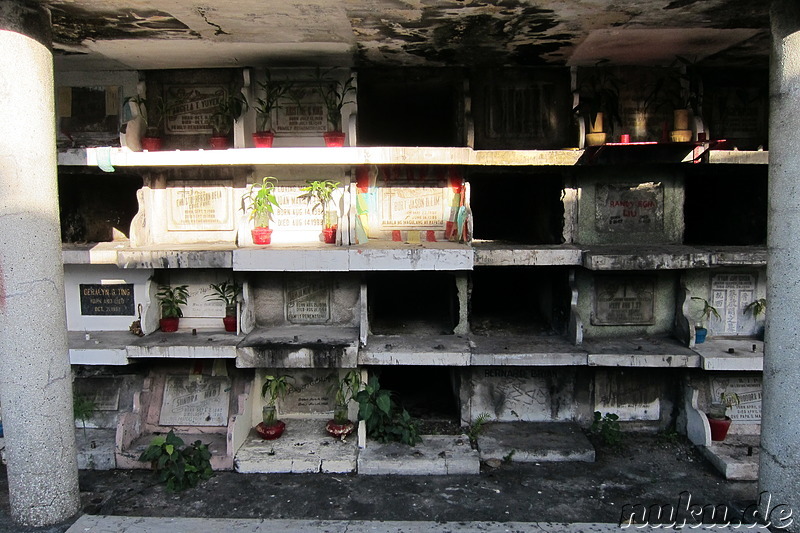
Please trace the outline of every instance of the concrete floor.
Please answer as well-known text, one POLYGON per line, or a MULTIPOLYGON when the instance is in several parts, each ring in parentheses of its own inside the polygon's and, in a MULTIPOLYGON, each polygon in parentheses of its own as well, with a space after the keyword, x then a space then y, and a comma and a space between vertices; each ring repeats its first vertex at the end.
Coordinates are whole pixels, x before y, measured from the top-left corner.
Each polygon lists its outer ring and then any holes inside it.
MULTIPOLYGON (((690 492, 693 504, 729 504, 732 516, 757 498, 757 482, 725 480, 694 446, 668 435, 626 433, 622 449, 610 449, 596 445, 596 462, 501 463, 494 468, 483 462, 479 475, 445 475, 261 474, 222 472, 196 488, 175 494, 167 493, 148 471, 80 471, 83 510, 85 514, 136 517, 178 517, 275 520, 478 522, 558 523, 617 523, 624 505, 677 505, 682 492, 690 492)), ((11 523, 8 513, 8 491, 4 474, 0 479, 0 533, 64 533, 75 521, 44 529, 23 529, 11 523)))

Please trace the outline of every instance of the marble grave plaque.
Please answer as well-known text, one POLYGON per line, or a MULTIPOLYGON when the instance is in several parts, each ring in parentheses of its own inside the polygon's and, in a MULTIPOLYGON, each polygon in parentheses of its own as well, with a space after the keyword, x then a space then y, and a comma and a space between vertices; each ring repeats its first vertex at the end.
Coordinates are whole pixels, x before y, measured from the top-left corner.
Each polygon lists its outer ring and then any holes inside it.
POLYGON ((335 393, 331 389, 335 385, 338 376, 336 370, 309 370, 307 371, 293 371, 292 376, 290 390, 280 404, 280 410, 282 414, 314 414, 327 413, 333 410, 335 393))
POLYGON ((331 285, 327 278, 318 279, 288 280, 285 287, 286 316, 288 321, 292 323, 321 324, 328 322, 330 318, 331 285))
POLYGON ((233 189, 230 182, 205 182, 203 187, 194 186, 197 182, 185 181, 174 181, 168 189, 167 216, 167 231, 231 231, 235 229, 233 201, 233 189))
POLYGON ((599 325, 649 325, 655 323, 654 305, 655 283, 654 278, 650 277, 597 276, 595 280, 595 308, 592 317, 592 324, 599 325))
POLYGON ((664 194, 663 185, 658 181, 638 184, 624 185, 605 184, 597 186, 596 202, 596 229, 600 232, 648 232, 661 231, 663 227, 663 212, 664 194))
POLYGON ((172 375, 166 377, 159 423, 164 426, 224 426, 228 425, 230 381, 229 377, 189 376, 176 376, 172 375))
POLYGON ((717 274, 712 277, 711 284, 711 304, 719 311, 722 328, 722 332, 714 331, 718 334, 728 334, 733 335, 745 333, 750 333, 740 331, 744 317, 744 307, 755 299, 756 279, 753 274, 717 274))
POLYGON ((378 200, 381 216, 380 224, 383 229, 425 229, 440 230, 444 229, 450 213, 450 208, 445 199, 447 189, 438 187, 383 187, 378 190, 378 200))
POLYGON ((761 423, 762 383, 760 377, 731 377, 710 378, 710 384, 712 399, 712 404, 719 405, 722 392, 738 394, 739 404, 726 409, 726 413, 734 422, 747 423, 761 423))
POLYGON ((212 130, 210 123, 210 118, 217 108, 219 103, 227 94, 226 88, 222 86, 170 85, 165 88, 166 94, 165 100, 169 111, 164 121, 166 134, 186 135, 211 134, 212 130))
POLYGON ((74 383, 75 394, 94 401, 96 411, 116 411, 119 407, 120 385, 120 380, 112 378, 88 378, 86 379, 77 379, 74 383))

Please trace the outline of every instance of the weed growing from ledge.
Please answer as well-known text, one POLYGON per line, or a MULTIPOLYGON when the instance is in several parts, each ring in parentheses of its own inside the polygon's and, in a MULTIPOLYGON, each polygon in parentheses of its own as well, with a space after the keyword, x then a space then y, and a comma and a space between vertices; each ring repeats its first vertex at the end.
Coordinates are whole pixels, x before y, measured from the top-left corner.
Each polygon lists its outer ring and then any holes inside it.
POLYGON ((477 438, 483 433, 485 429, 484 425, 491 417, 490 413, 484 412, 477 416, 473 422, 468 429, 468 436, 470 443, 473 448, 477 448, 477 438))
POLYGON ((620 427, 618 414, 612 413, 607 413, 603 415, 598 411, 594 411, 594 420, 590 428, 591 433, 598 436, 604 445, 614 448, 618 448, 622 445, 623 436, 620 427))
POLYGON ((209 479, 214 475, 210 463, 211 454, 207 445, 198 440, 189 446, 184 446, 184 442, 170 430, 166 437, 158 436, 153 439, 148 448, 139 456, 139 461, 150 462, 160 482, 165 482, 168 491, 175 492, 196 486, 199 481, 209 479))

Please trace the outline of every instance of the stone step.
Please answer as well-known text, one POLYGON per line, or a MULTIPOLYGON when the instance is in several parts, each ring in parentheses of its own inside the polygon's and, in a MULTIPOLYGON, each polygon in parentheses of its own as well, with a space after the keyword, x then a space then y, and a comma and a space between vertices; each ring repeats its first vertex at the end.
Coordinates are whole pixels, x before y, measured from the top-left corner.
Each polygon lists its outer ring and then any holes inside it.
POLYGON ((455 475, 480 473, 480 461, 477 451, 473 450, 466 435, 422 435, 422 442, 412 447, 397 443, 380 443, 369 439, 365 448, 360 451, 358 458, 358 473, 368 475, 455 475))
POLYGON ((481 461, 547 462, 552 461, 576 461, 593 462, 595 458, 595 450, 579 426, 571 422, 507 422, 503 423, 488 423, 484 425, 482 433, 477 438, 481 461))
POLYGON ((358 453, 357 438, 354 433, 343 441, 332 437, 324 430, 325 420, 282 419, 286 424, 286 430, 280 438, 273 440, 264 440, 253 430, 236 454, 234 461, 234 470, 243 473, 350 473, 356 470, 356 460, 358 453))
POLYGON ((760 437, 756 435, 730 435, 722 442, 712 441, 710 446, 697 446, 702 453, 716 469, 722 473, 728 480, 753 481, 758 479, 760 443, 760 437))

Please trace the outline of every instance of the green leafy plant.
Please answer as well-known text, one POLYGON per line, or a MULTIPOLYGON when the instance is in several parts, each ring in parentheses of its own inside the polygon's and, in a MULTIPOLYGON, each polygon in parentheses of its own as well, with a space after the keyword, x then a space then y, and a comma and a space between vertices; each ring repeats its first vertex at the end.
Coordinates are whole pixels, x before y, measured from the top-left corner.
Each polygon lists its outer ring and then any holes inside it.
POLYGON ((705 299, 701 297, 691 297, 691 299, 702 303, 703 307, 699 317, 700 321, 700 325, 703 326, 710 320, 711 316, 713 316, 718 319, 720 319, 720 315, 717 309, 712 305, 705 299))
POLYGON ((139 461, 150 462, 160 482, 165 483, 168 491, 177 492, 197 485, 199 481, 209 479, 214 475, 210 463, 211 454, 207 445, 198 440, 189 446, 185 446, 183 440, 175 435, 172 430, 165 436, 158 436, 153 439, 148 447, 139 457, 139 461))
POLYGON ((607 413, 603 416, 600 411, 595 411, 593 423, 590 428, 591 433, 597 435, 604 444, 613 448, 617 448, 621 445, 623 437, 619 422, 619 416, 614 413, 607 413))
POLYGON ((273 80, 268 69, 266 72, 266 81, 257 83, 265 95, 256 99, 257 105, 254 106, 258 116, 258 124, 257 128, 259 132, 266 132, 271 131, 271 119, 272 111, 280 108, 279 102, 286 97, 294 85, 290 82, 273 80))
POLYGON ((334 421, 339 424, 347 422, 347 405, 350 400, 355 398, 361 386, 361 379, 359 371, 354 369, 347 372, 344 377, 336 381, 332 388, 335 393, 334 421))
POLYGON ((252 184, 247 194, 244 198, 245 202, 245 209, 251 211, 250 219, 254 221, 254 227, 269 227, 269 222, 274 212, 274 209, 280 207, 275 195, 275 189, 277 185, 277 179, 273 177, 264 177, 261 182, 252 184))
POLYGON ((749 303, 744 309, 744 313, 752 313, 753 317, 756 318, 765 313, 766 309, 766 298, 760 298, 749 303))
POLYGON ((180 306, 187 304, 188 294, 188 285, 181 285, 173 288, 169 286, 160 286, 156 297, 160 302, 162 318, 179 318, 184 315, 180 306))
POLYGON ((740 398, 737 393, 722 391, 720 394, 718 403, 713 403, 706 414, 710 417, 720 419, 725 419, 727 416, 727 409, 740 404, 740 398))
POLYGON ((227 316, 235 316, 235 308, 238 298, 242 291, 242 287, 234 281, 226 280, 217 284, 209 284, 209 287, 212 289, 213 293, 205 298, 211 301, 220 301, 224 303, 226 307, 226 312, 227 316), (231 315, 231 309, 234 313, 231 315))
POLYGON ((228 135, 234 123, 249 107, 247 102, 241 94, 230 94, 221 98, 215 110, 211 115, 209 120, 214 135, 219 136, 224 136, 228 135))
POLYGON ((278 398, 284 398, 290 389, 289 376, 285 375, 267 375, 262 386, 261 394, 267 401, 267 405, 263 409, 263 420, 266 425, 273 425, 276 421, 276 408, 275 404, 278 398))
POLYGON ((473 448, 477 447, 477 439, 485 431, 485 423, 491 419, 491 414, 486 412, 480 414, 475 418, 470 426, 469 426, 467 435, 473 448))
POLYGON ((328 207, 333 198, 333 194, 339 186, 340 182, 329 180, 307 180, 307 185, 300 189, 304 192, 298 198, 305 199, 309 204, 314 199, 316 202, 313 209, 320 207, 322 211, 324 223, 324 227, 331 227, 332 223, 329 219, 328 207))
POLYGON ((697 65, 698 61, 681 56, 676 56, 673 66, 673 71, 676 73, 673 85, 675 86, 673 90, 668 96, 672 103, 673 109, 690 109, 695 115, 699 114, 702 101, 702 78, 697 65))
POLYGON ((354 102, 350 94, 356 92, 355 82, 355 78, 351 76, 343 83, 329 77, 331 70, 324 72, 317 70, 315 82, 317 92, 322 98, 327 111, 327 119, 332 131, 342 131, 342 121, 341 110, 345 104, 354 102))
POLYGON ((84 438, 86 438, 86 422, 92 418, 96 409, 96 403, 93 399, 81 394, 75 394, 73 398, 73 415, 75 419, 81 421, 82 423, 84 438))
POLYGON ((162 97, 158 96, 151 100, 152 104, 148 112, 148 100, 139 95, 128 99, 136 105, 139 113, 147 129, 146 136, 151 137, 156 137, 160 136, 163 125, 166 119, 172 116, 172 111, 166 100, 162 97))
POLYGON ((365 422, 368 436, 380 442, 400 442, 412 446, 422 441, 417 424, 406 410, 396 404, 390 391, 381 388, 377 377, 373 376, 362 390, 358 392, 355 399, 359 404, 359 419, 365 422))
POLYGON ((603 131, 607 129, 613 130, 614 124, 621 124, 619 100, 619 80, 611 68, 602 65, 609 60, 600 60, 583 78, 578 88, 579 104, 572 110, 588 120, 590 131, 603 131), (598 113, 602 113, 607 124, 602 127, 592 128, 596 123, 598 113))

